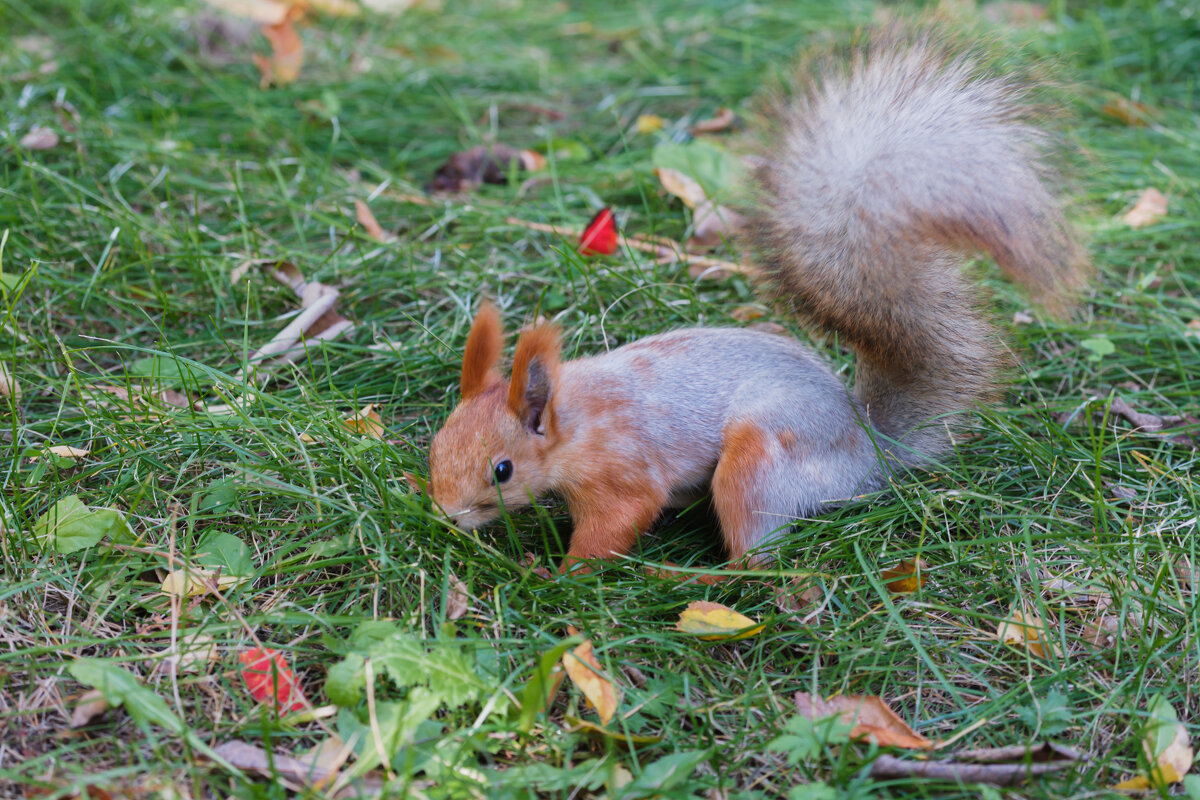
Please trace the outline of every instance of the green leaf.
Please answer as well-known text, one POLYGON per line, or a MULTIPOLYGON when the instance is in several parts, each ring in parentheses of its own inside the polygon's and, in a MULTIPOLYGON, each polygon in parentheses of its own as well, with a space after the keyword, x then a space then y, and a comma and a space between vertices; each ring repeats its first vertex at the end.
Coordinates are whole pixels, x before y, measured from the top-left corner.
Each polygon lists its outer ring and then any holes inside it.
POLYGON ((392 636, 401 634, 401 630, 396 622, 381 620, 366 620, 358 625, 349 637, 348 644, 350 650, 366 654, 376 645, 392 636))
POLYGON ((243 577, 251 575, 254 569, 249 549, 243 541, 231 533, 220 531, 214 531, 204 536, 196 547, 196 559, 199 564, 207 567, 218 568, 225 574, 243 577))
POLYGON ((704 190, 709 200, 747 184, 745 168, 737 157, 712 142, 701 140, 694 140, 685 144, 665 142, 655 146, 651 159, 654 167, 674 169, 696 180, 704 190))
POLYGON ((1092 353, 1088 360, 1096 361, 1115 352, 1115 345, 1105 336, 1098 336, 1085 339, 1080 342, 1080 345, 1092 353))
POLYGON ((351 653, 341 661, 336 663, 329 668, 325 685, 325 691, 331 702, 341 707, 349 707, 357 705, 362 696, 366 684, 365 661, 361 654, 351 653))
POLYGON ((60 499, 35 522, 32 531, 35 538, 42 543, 51 542, 57 553, 68 554, 93 546, 107 535, 114 538, 120 538, 131 533, 123 515, 119 511, 110 508, 90 509, 75 495, 69 495, 60 499))
POLYGON ((1159 694, 1152 699, 1147 707, 1150 718, 1147 723, 1145 738, 1146 743, 1153 745, 1153 756, 1157 759, 1174 741, 1178 724, 1178 716, 1172 705, 1168 702, 1163 694, 1159 694))
POLYGON ((690 777, 694 770, 710 756, 711 750, 686 751, 666 756, 644 767, 643 771, 636 779, 626 786, 619 796, 623 798, 636 798, 660 793, 673 787, 690 777))
POLYGON ((1189 800, 1200 800, 1200 776, 1188 774, 1183 780, 1183 786, 1188 796, 1189 800))
POLYGON ((384 701, 375 704, 375 722, 380 736, 375 738, 375 727, 361 721, 345 708, 339 715, 339 732, 344 740, 349 741, 352 735, 361 743, 354 749, 358 757, 349 774, 353 777, 362 776, 380 763, 380 752, 385 756, 389 764, 401 749, 411 743, 414 734, 422 723, 429 719, 441 705, 441 698, 434 692, 420 688, 412 690, 406 702, 384 701))
POLYGON ((402 633, 391 636, 370 649, 370 656, 375 667, 401 687, 427 686, 452 707, 477 699, 484 686, 471 664, 458 645, 447 642, 435 642, 429 645, 409 633, 402 633))
POLYGON ((149 379, 164 386, 177 386, 182 384, 186 374, 182 364, 175 358, 167 356, 149 356, 133 360, 128 369, 129 377, 149 379))
POLYGON ((164 700, 152 690, 142 685, 132 673, 110 662, 92 658, 82 658, 69 665, 69 673, 79 681, 101 692, 111 706, 124 706, 126 710, 143 729, 152 723, 180 736, 187 732, 184 724, 169 708, 164 700))
POLYGON ((1035 698, 1033 705, 1016 708, 1016 714, 1026 725, 1033 734, 1046 737, 1056 736, 1069 728, 1073 722, 1073 712, 1066 695, 1057 689, 1051 689, 1045 697, 1040 699, 1035 698))
POLYGON ((790 720, 783 728, 786 733, 775 738, 767 744, 767 749, 786 754, 789 765, 814 759, 822 754, 826 745, 833 744, 843 744, 849 741, 849 734, 854 726, 835 716, 813 722, 809 717, 798 715, 790 720))
POLYGON ((562 641, 542 655, 532 676, 521 693, 521 713, 518 728, 523 732, 529 732, 538 713, 542 711, 548 701, 549 677, 553 669, 562 657, 566 650, 583 642, 583 636, 574 636, 562 641))
POLYGON ((792 787, 788 794, 788 800, 835 800, 839 795, 837 789, 822 781, 817 781, 812 783, 800 784, 792 787))

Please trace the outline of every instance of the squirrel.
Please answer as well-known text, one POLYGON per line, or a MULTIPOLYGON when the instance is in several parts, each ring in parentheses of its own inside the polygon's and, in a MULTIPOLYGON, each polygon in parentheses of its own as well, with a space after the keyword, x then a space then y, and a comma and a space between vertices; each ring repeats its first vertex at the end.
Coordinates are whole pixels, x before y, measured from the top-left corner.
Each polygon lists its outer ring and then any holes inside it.
POLYGON ((461 400, 432 441, 429 464, 432 499, 456 526, 471 530, 548 492, 564 498, 575 526, 562 570, 584 561, 625 555, 664 509, 685 505, 709 491, 731 561, 761 566, 765 548, 798 517, 809 517, 884 486, 893 472, 927 464, 948 448, 963 411, 995 400, 1008 358, 961 268, 975 252, 985 251, 1043 307, 1060 310, 1084 284, 1089 263, 1049 185, 1045 134, 1032 123, 1022 84, 981 70, 973 58, 927 33, 907 43, 877 37, 844 65, 824 63, 774 110, 775 150, 757 175, 757 217, 752 232, 766 274, 802 320, 848 344, 856 358, 853 390, 845 386, 819 357, 789 336, 747 329, 696 327, 650 336, 598 355, 562 361, 559 330, 548 323, 524 331, 516 343, 509 380, 498 371, 503 341, 500 315, 490 303, 479 308, 468 335, 461 368, 461 400))

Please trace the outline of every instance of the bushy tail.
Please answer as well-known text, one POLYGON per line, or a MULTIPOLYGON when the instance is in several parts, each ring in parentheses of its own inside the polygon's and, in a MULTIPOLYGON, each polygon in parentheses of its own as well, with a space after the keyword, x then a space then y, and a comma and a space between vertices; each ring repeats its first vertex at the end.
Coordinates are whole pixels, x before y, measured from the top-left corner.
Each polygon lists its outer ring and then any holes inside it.
POLYGON ((977 309, 975 289, 960 270, 968 254, 988 252, 1007 274, 1027 286, 1038 303, 1055 309, 1083 283, 1088 264, 1045 180, 1043 133, 1028 123, 1021 87, 1003 78, 980 76, 974 63, 927 36, 900 46, 893 35, 878 39, 846 69, 824 68, 781 107, 776 151, 759 176, 762 191, 760 237, 768 265, 784 294, 818 327, 836 333, 858 355, 855 392, 875 429, 907 445, 899 459, 913 464, 944 449, 947 443, 945 422, 931 419, 990 399, 1005 361, 994 331, 977 309))

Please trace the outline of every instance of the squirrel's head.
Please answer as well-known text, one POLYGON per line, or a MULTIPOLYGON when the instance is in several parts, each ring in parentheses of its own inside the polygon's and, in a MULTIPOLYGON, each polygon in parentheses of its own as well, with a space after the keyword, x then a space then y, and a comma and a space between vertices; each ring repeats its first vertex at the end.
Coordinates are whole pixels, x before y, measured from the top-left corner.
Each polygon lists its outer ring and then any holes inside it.
POLYGON ((461 372, 461 400, 432 441, 430 456, 430 488, 433 500, 458 527, 471 530, 498 517, 502 506, 510 508, 526 505, 550 488, 551 482, 544 456, 557 440, 554 409, 555 391, 560 360, 558 329, 544 324, 521 333, 514 354, 511 380, 504 380, 497 368, 504 340, 498 311, 490 304, 482 305, 476 316, 466 342, 461 372))

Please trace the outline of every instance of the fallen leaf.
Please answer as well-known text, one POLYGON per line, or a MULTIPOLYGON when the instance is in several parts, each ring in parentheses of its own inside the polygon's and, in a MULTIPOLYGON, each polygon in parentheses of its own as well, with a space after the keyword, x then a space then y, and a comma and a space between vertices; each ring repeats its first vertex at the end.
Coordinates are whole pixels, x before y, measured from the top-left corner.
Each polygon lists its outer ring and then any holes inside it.
POLYGON ((174 570, 168 573, 161 583, 160 593, 170 596, 184 598, 207 595, 211 593, 214 587, 221 592, 248 581, 249 577, 226 574, 218 574, 215 570, 196 568, 174 570))
POLYGON ((342 421, 343 426, 351 432, 377 439, 383 439, 386 430, 377 411, 375 404, 367 404, 362 409, 342 421))
POLYGON ((352 0, 307 0, 307 4, 313 9, 321 13, 338 17, 356 17, 362 15, 362 8, 352 0))
POLYGON ((653 171, 667 192, 683 201, 686 206, 693 209, 708 201, 707 195, 699 182, 678 170, 666 167, 659 167, 653 171))
POLYGON ((836 716, 853 726, 849 734, 852 739, 869 738, 881 747, 889 746, 907 749, 927 750, 935 746, 932 741, 918 734, 879 697, 862 695, 840 695, 826 699, 809 693, 797 692, 793 699, 800 714, 814 721, 836 716))
POLYGON ((260 88, 265 89, 272 85, 284 85, 292 83, 299 77, 303 62, 303 43, 293 24, 303 13, 301 6, 291 6, 282 20, 277 23, 263 25, 261 31, 271 45, 272 53, 269 57, 254 53, 254 60, 260 71, 260 88))
POLYGON ((618 695, 616 687, 604 673, 594 654, 592 644, 589 639, 563 655, 562 664, 567 673, 597 711, 603 724, 607 725, 615 713, 618 705, 618 695))
POLYGON ((1157 112, 1148 105, 1121 95, 1113 95, 1101 108, 1102 113, 1131 127, 1144 127, 1157 116, 1157 112))
POLYGON ((1156 222, 1168 213, 1168 200, 1158 189, 1150 187, 1144 190, 1138 198, 1133 207, 1123 215, 1122 219, 1129 227, 1140 228, 1148 226, 1156 222))
POLYGON ((762 631, 766 626, 725 606, 707 601, 691 602, 681 614, 675 629, 681 632, 696 635, 701 639, 708 641, 732 641, 753 636, 762 631))
POLYGON ((448 620, 460 619, 469 609, 470 596, 466 585, 454 574, 450 572, 445 614, 448 620))
POLYGON ((366 203, 359 199, 355 199, 356 218, 367 234, 377 241, 385 243, 395 241, 397 237, 393 234, 384 230, 377 221, 366 203))
POLYGON ((252 20, 263 25, 277 25, 283 22, 287 15, 293 3, 276 0, 207 0, 209 5, 236 16, 252 20))
POLYGON ((0 397, 10 397, 14 400, 19 400, 21 395, 21 388, 19 383, 10 373, 7 365, 0 363, 0 397))
POLYGON ((1191 769, 1194 753, 1189 741, 1186 727, 1180 722, 1173 706, 1160 693, 1148 705, 1149 719, 1142 740, 1143 750, 1151 767, 1150 777, 1155 785, 1178 784, 1191 769))
POLYGON ((494 144, 489 146, 482 145, 452 154, 444 165, 438 168, 428 189, 434 192, 460 192, 474 189, 484 183, 505 184, 511 169, 534 171, 541 169, 545 164, 545 157, 533 150, 518 150, 502 144, 494 144))
MULTIPOLYGON (((1129 403, 1119 396, 1114 396, 1109 407, 1110 412, 1113 417, 1119 417, 1131 423, 1136 431, 1155 434, 1165 429, 1183 427, 1192 427, 1200 425, 1200 420, 1194 417, 1178 415, 1168 416, 1160 416, 1137 411, 1129 403)), ((1194 434, 1184 433, 1170 437, 1170 441, 1181 444, 1195 445, 1194 434)))
POLYGON ((59 145, 60 139, 57 133, 51 129, 42 127, 34 127, 24 136, 20 140, 20 145, 26 149, 38 151, 51 149, 59 145))
POLYGON ((86 457, 91 451, 85 448, 78 448, 67 445, 54 445, 46 448, 47 451, 53 455, 63 458, 68 458, 73 459, 86 457))
POLYGON ((564 715, 564 721, 572 727, 567 729, 571 732, 580 732, 593 738, 603 740, 608 740, 631 744, 638 747, 658 743, 664 738, 660 735, 632 734, 621 730, 613 731, 589 721, 569 715, 564 715))
POLYGON ((825 591, 819 575, 803 575, 791 578, 783 585, 775 588, 775 603, 778 609, 784 613, 797 614, 814 607, 825 597, 825 591))
POLYGON ((263 704, 272 701, 276 710, 288 713, 300 710, 308 707, 296 679, 283 654, 271 648, 260 648, 256 647, 243 652, 239 656, 239 660, 243 666, 240 671, 248 691, 254 699, 263 704))
POLYGON ((661 130, 665 127, 665 122, 663 118, 654 114, 643 114, 638 117, 635 123, 635 131, 639 134, 644 135, 656 132, 661 130))
POLYGON ((1009 617, 998 624, 996 638, 1004 644, 1026 648, 1034 657, 1047 658, 1052 654, 1057 655, 1057 651, 1053 643, 1048 639, 1044 624, 1038 617, 1030 613, 1014 608, 1009 617))
POLYGON ((743 323, 748 323, 765 317, 767 312, 762 307, 747 305, 734 308, 729 314, 736 320, 743 323))
POLYGON ((103 714, 108 710, 109 704, 103 693, 98 690, 94 689, 86 692, 81 696, 78 705, 73 709, 69 727, 73 729, 84 727, 103 714))
POLYGON ((219 659, 219 655, 215 639, 209 634, 197 631, 197 632, 181 636, 173 647, 168 648, 164 656, 164 661, 175 668, 178 672, 187 673, 201 673, 206 672, 209 665, 219 659))
POLYGON ((924 585, 927 580, 928 565, 921 559, 903 561, 895 567, 882 571, 881 576, 888 591, 894 594, 912 593, 917 591, 924 585))
POLYGON ((1023 311, 1016 311, 1013 316, 1012 322, 1014 325, 1031 324, 1035 321, 1033 316, 1027 312, 1023 311))
POLYGON ((238 769, 254 772, 269 778, 280 778, 297 782, 306 787, 319 788, 335 775, 338 768, 332 768, 315 758, 297 758, 284 753, 274 752, 269 753, 256 745, 237 740, 220 743, 213 748, 216 753, 238 769))
POLYGON ((615 216, 610 208, 606 207, 595 214, 584 230, 577 250, 583 255, 609 255, 616 252, 618 241, 618 231, 615 220, 615 216))
POLYGON ((693 214, 693 233, 684 246, 690 252, 704 252, 718 247, 746 228, 748 221, 746 217, 722 205, 715 204, 710 200, 697 207, 693 214))
POLYGON ((711 118, 700 120, 691 126, 690 133, 694 136, 709 133, 715 133, 725 131, 733 127, 737 121, 737 117, 732 110, 726 107, 718 108, 715 115, 711 118))

